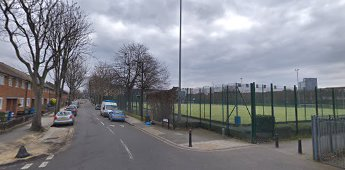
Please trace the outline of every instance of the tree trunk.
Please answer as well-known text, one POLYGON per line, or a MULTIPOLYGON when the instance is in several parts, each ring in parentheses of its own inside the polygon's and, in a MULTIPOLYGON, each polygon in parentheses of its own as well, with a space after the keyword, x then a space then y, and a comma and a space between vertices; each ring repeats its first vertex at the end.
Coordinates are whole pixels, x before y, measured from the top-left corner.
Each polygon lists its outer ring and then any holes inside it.
POLYGON ((127 96, 126 94, 127 99, 125 100, 127 100, 125 109, 126 107, 128 111, 131 112, 132 112, 131 103, 132 103, 131 98, 132 100, 132 89, 127 89, 127 96))
POLYGON ((42 103, 43 89, 42 85, 33 85, 33 90, 35 94, 34 93, 35 99, 35 101, 34 108, 36 112, 33 118, 31 126, 30 130, 31 129, 33 131, 41 131, 42 129, 41 117, 42 115, 42 103))

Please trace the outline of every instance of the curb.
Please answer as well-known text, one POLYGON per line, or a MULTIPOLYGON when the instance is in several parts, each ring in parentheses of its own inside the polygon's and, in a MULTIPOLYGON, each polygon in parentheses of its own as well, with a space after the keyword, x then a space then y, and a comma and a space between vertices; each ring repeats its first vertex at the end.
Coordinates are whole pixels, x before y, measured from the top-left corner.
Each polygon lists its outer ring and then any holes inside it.
POLYGON ((258 145, 252 145, 242 146, 232 147, 217 149, 204 149, 206 150, 194 148, 192 147, 182 146, 176 143, 162 137, 156 135, 132 123, 126 121, 127 123, 140 131, 153 137, 160 141, 169 145, 173 147, 178 149, 191 151, 200 152, 217 152, 224 151, 235 150, 245 148, 254 147, 258 145))

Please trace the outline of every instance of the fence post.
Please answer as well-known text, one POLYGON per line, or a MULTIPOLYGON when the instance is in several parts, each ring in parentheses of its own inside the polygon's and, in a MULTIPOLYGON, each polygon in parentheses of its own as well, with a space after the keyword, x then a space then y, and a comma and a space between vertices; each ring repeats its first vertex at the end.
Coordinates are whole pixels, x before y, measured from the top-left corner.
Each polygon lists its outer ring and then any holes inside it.
POLYGON ((317 86, 315 86, 315 104, 316 114, 318 117, 318 95, 317 86))
POLYGON ((262 109, 263 115, 265 115, 265 103, 264 90, 264 86, 262 83, 262 102, 263 100, 262 106, 263 104, 262 109))
POLYGON ((222 105, 222 125, 224 128, 224 94, 223 96, 224 88, 222 84, 222 90, 221 97, 222 101, 221 99, 222 105))
POLYGON ((200 125, 198 126, 201 126, 201 87, 199 90, 199 121, 200 125))
POLYGON ((304 98, 303 96, 304 108, 305 120, 307 120, 307 119, 306 116, 307 118, 306 114, 307 116, 306 109, 306 90, 304 86, 303 90, 303 94, 304 98))
POLYGON ((189 88, 189 116, 191 119, 192 121, 192 103, 194 106, 194 100, 192 100, 192 96, 193 92, 192 94, 192 88, 189 88))
POLYGON ((333 87, 332 89, 332 106, 334 119, 336 116, 335 103, 335 91, 333 87))
MULTIPOLYGON (((204 110, 203 108, 204 114, 204 121, 206 118, 206 96, 204 93, 204 99, 203 97, 204 101, 203 104, 204 102, 204 110)), ((203 86, 203 91, 204 92, 205 92, 204 89, 205 90, 203 86)))
POLYGON ((209 127, 211 130, 211 126, 212 116, 211 118, 212 112, 212 87, 210 87, 210 106, 209 111, 210 109, 209 120, 209 127))
POLYGON ((188 113, 189 109, 188 111, 189 106, 188 108, 188 102, 189 98, 188 97, 188 93, 189 89, 187 87, 186 90, 186 99, 185 97, 186 107, 187 107, 186 110, 186 117, 187 115, 186 122, 186 127, 188 126, 188 122, 189 120, 188 121, 189 117, 189 111, 188 113))
POLYGON ((257 142, 256 139, 256 105, 255 94, 256 96, 255 91, 255 82, 254 82, 252 83, 251 84, 251 110, 252 114, 251 112, 252 119, 251 117, 252 128, 251 143, 255 144, 257 142))
POLYGON ((274 106, 274 96, 273 92, 274 93, 273 89, 273 85, 271 82, 270 86, 271 90, 271 115, 273 120, 272 127, 272 137, 274 137, 275 133, 275 121, 274 106))
POLYGON ((296 135, 298 135, 298 130, 299 132, 298 127, 298 112, 297 97, 297 88, 295 84, 294 86, 294 97, 295 111, 295 123, 296 131, 296 135))
POLYGON ((226 118, 227 122, 227 129, 229 129, 229 87, 227 84, 226 91, 226 105, 227 119, 226 118))
POLYGON ((284 100, 285 114, 286 124, 288 122, 287 113, 287 90, 285 85, 284 87, 284 100))
POLYGON ((236 114, 236 118, 238 115, 238 85, 236 82, 236 84, 235 87, 236 85, 235 90, 235 104, 236 114))
POLYGON ((313 154, 313 158, 315 161, 319 161, 320 160, 319 157, 320 159, 319 151, 319 147, 318 138, 321 137, 317 135, 319 134, 318 131, 318 116, 313 115, 312 118, 312 138, 313 154))

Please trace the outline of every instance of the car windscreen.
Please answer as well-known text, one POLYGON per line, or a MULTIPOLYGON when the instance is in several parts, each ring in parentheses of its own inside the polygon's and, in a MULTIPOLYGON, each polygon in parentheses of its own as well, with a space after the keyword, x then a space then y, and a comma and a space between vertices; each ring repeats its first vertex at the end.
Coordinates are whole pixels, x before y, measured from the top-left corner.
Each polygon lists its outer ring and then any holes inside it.
POLYGON ((58 111, 57 116, 67 116, 71 114, 70 112, 59 112, 58 111))
POLYGON ((116 110, 117 108, 117 106, 111 105, 106 105, 105 108, 105 110, 116 110))
POLYGON ((74 109, 76 108, 72 106, 68 106, 70 107, 67 107, 67 109, 74 109))

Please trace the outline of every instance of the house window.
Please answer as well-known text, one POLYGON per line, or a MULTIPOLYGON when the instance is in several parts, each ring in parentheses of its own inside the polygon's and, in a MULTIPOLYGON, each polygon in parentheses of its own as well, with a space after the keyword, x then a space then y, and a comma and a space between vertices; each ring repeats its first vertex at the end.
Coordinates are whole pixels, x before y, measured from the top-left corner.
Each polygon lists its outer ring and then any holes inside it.
POLYGON ((27 98, 26 102, 26 106, 29 107, 30 107, 30 100, 31 102, 30 98, 27 98))
POLYGON ((22 89, 25 89, 25 81, 23 79, 21 85, 22 89))
POLYGON ((0 75, 0 85, 4 85, 4 81, 5 79, 3 75, 0 75))
POLYGON ((0 111, 2 109, 3 99, 4 98, 0 97, 0 111))
POLYGON ((31 83, 28 83, 28 89, 31 90, 31 83))
POLYGON ((13 86, 13 82, 11 81, 13 81, 11 77, 9 77, 8 80, 8 86, 12 86, 11 87, 13 86))
POLYGON ((19 107, 24 107, 24 98, 19 98, 19 107))
POLYGON ((14 79, 15 87, 17 87, 18 89, 19 85, 19 80, 18 79, 14 79))

